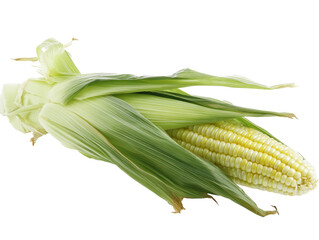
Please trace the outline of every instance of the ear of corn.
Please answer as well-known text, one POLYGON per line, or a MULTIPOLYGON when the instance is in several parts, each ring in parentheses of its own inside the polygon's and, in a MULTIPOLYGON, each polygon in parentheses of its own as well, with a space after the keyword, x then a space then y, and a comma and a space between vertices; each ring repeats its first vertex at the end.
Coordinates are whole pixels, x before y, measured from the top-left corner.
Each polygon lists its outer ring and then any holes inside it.
POLYGON ((184 128, 169 130, 168 133, 176 142, 196 155, 214 163, 236 182, 243 185, 264 190, 291 195, 299 195, 307 192, 315 188, 317 182, 314 170, 311 165, 303 159, 301 155, 274 139, 254 129, 245 126, 235 121, 222 121, 212 124, 208 124, 191 126, 184 128))
MULTIPOLYGON (((177 88, 181 87, 203 85, 243 88, 272 89, 292 86, 288 84, 269 87, 243 79, 218 77, 200 73, 186 68, 170 76, 137 76, 126 74, 119 75, 99 73, 95 74, 80 74, 63 45, 50 38, 37 48, 38 60, 43 78, 29 80, 21 85, 5 86, 0 101, 0 109, 2 114, 7 116, 14 127, 21 131, 34 133, 33 143, 39 136, 49 133, 55 137, 65 146, 79 151, 88 157, 113 163, 129 175, 172 205, 178 213, 182 208, 182 198, 206 198, 210 194, 224 196, 262 217, 277 211, 265 211, 259 208, 226 174, 236 181, 246 181, 234 175, 232 170, 227 168, 231 161, 227 161, 219 155, 229 155, 228 159, 238 154, 229 151, 241 152, 242 159, 239 166, 249 165, 250 158, 242 153, 239 147, 230 148, 231 143, 226 142, 214 147, 217 141, 221 142, 234 133, 243 134, 240 126, 230 127, 233 132, 218 135, 221 139, 212 137, 204 143, 208 149, 200 149, 196 144, 208 138, 195 131, 206 126, 220 126, 222 120, 232 119, 272 137, 268 132, 248 121, 244 116, 274 116, 293 117, 292 114, 244 108, 214 99, 190 96, 177 88), (211 124, 195 127, 196 124, 211 124), (214 143, 211 147, 207 142, 214 143), (215 154, 214 157, 206 157, 215 154), (168 134, 164 131, 169 129, 168 134)), ((279 165, 288 159, 282 160, 279 154, 272 169, 280 169, 282 175, 287 174, 287 179, 279 178, 286 185, 297 187, 300 194, 302 186, 311 189, 309 182, 314 186, 314 175, 292 166, 288 169, 279 165), (297 177, 301 174, 301 182, 297 177), (292 172, 295 168, 295 173, 291 176, 292 172)), ((269 177, 268 172, 273 163, 266 157, 260 160, 260 165, 268 167, 264 176, 269 177)), ((265 146, 258 140, 248 139, 254 147, 259 147, 258 152, 265 146)), ((270 180, 263 180, 261 185, 265 188, 270 186, 270 180)), ((238 145, 243 144, 242 139, 235 137, 238 145)), ((262 151, 269 151, 267 147, 262 151)))

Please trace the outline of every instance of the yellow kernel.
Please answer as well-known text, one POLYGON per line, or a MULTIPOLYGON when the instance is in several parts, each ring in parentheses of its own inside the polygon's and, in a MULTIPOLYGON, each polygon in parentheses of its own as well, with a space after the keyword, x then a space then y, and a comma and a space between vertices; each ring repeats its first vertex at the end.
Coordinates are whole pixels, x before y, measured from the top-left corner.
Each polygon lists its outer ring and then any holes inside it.
POLYGON ((238 156, 239 147, 237 144, 233 150, 232 155, 236 157, 238 156))
POLYGON ((224 152, 225 154, 229 154, 230 147, 230 143, 226 143, 224 148, 224 152))
POLYGON ((266 165, 273 167, 275 163, 277 160, 278 159, 271 157, 269 154, 266 159, 267 163, 266 161, 267 164, 266 165))
POLYGON ((229 151, 229 155, 234 156, 234 154, 233 153, 237 145, 235 143, 231 143, 229 151))
POLYGON ((262 145, 263 144, 259 143, 255 146, 254 150, 257 151, 259 151, 262 146, 262 145))
POLYGON ((236 158, 232 157, 230 159, 230 166, 231 168, 235 167, 235 159, 236 158))
POLYGON ((248 162, 246 165, 246 172, 249 172, 247 173, 251 172, 252 164, 252 162, 248 162))
POLYGON ((252 177, 253 177, 252 173, 248 173, 246 179, 247 177, 247 182, 250 183, 252 183, 252 177))
POLYGON ((219 149, 218 147, 218 152, 223 153, 224 153, 225 142, 220 142, 219 149))
POLYGON ((280 160, 276 160, 275 164, 274 164, 273 168, 276 169, 278 168, 281 162, 280 160))
POLYGON ((185 142, 190 142, 192 145, 193 143, 191 141, 191 139, 192 139, 194 134, 191 132, 186 130, 186 132, 188 132, 185 138, 185 142))
POLYGON ((261 186, 263 183, 263 178, 265 178, 261 175, 259 175, 258 178, 258 182, 261 186))
POLYGON ((251 157, 253 153, 253 150, 250 149, 247 153, 246 158, 247 160, 251 160, 251 157))
POLYGON ((287 176, 290 177, 294 176, 294 175, 296 171, 294 169, 290 168, 287 173, 287 176))
POLYGON ((295 172, 294 177, 296 179, 302 178, 301 177, 301 173, 299 172, 295 172))
POLYGON ((231 158, 228 154, 225 159, 225 165, 226 167, 230 167, 230 160, 231 158))
POLYGON ((207 131, 209 125, 205 125, 198 131, 201 135, 205 136, 206 135, 206 131, 207 131))
POLYGON ((245 171, 242 171, 241 174, 241 179, 244 181, 246 181, 246 176, 247 176, 245 171))
POLYGON ((295 169, 296 171, 300 166, 300 164, 296 161, 295 161, 292 163, 288 165, 292 167, 291 168, 295 169))
POLYGON ((271 177, 270 176, 273 170, 272 168, 268 168, 266 173, 267 177, 271 177))
POLYGON ((286 185, 289 186, 290 186, 293 181, 293 178, 292 177, 288 177, 285 182, 286 185))
POLYGON ((306 168, 305 168, 301 171, 301 175, 304 177, 306 177, 308 173, 308 169, 306 168))
POLYGON ((282 162, 286 164, 290 162, 289 161, 292 159, 288 156, 286 154, 284 158, 283 156, 282 162))
POLYGON ((280 181, 282 175, 281 172, 277 172, 275 175, 275 179, 276 181, 280 181))
POLYGON ((253 176, 253 184, 256 185, 258 184, 258 176, 259 175, 255 174, 253 176))
POLYGON ((194 152, 195 147, 192 145, 189 147, 189 151, 194 152))
POLYGON ((239 157, 237 157, 235 161, 235 167, 238 169, 240 167, 242 159, 239 157))
POLYGON ((241 146, 239 146, 238 149, 237 155, 241 157, 244 157, 243 154, 244 156, 244 152, 245 148, 241 146))
POLYGON ((256 157, 256 162, 259 163, 260 163, 261 159, 263 155, 263 153, 259 152, 258 153, 256 157))
POLYGON ((282 183, 278 183, 277 186, 278 190, 282 190, 284 185, 282 183))
POLYGON ((206 146, 205 144, 206 148, 207 148, 211 150, 211 148, 213 145, 213 139, 212 138, 208 138, 206 142, 206 146))
POLYGON ((184 132, 184 129, 179 129, 176 134, 176 138, 179 139, 181 139, 184 132))
POLYGON ((272 170, 270 174, 270 178, 274 179, 277 172, 276 170, 272 169, 272 170))
POLYGON ((202 139, 200 143, 200 146, 203 148, 205 148, 207 140, 209 140, 205 137, 202 137, 202 139))
POLYGON ((285 182, 287 178, 287 176, 286 175, 282 175, 280 182, 282 183, 286 183, 285 182))
POLYGON ((292 187, 294 188, 298 187, 297 186, 296 180, 293 180, 291 184, 292 187))
POLYGON ((256 157, 258 153, 257 151, 253 151, 251 158, 251 161, 254 162, 256 161, 256 157))
MULTIPOLYGON (((268 155, 264 153, 263 152, 261 159, 260 160, 260 164, 265 165, 266 165, 266 159, 268 155)), ((268 167, 268 164, 267 165, 268 167)))
POLYGON ((220 157, 220 164, 223 166, 225 166, 225 160, 226 156, 223 154, 221 154, 220 157))
POLYGON ((271 188, 273 184, 273 180, 272 179, 268 179, 268 182, 267 187, 271 188))
POLYGON ((240 168, 244 171, 246 167, 246 165, 248 161, 246 159, 242 159, 240 166, 240 168))
POLYGON ((253 163, 251 169, 252 173, 256 173, 257 171, 257 163, 253 163))
POLYGON ((201 142, 203 138, 203 136, 199 135, 196 134, 196 136, 194 133, 194 137, 192 137, 196 139, 194 141, 196 146, 201 146, 201 142))
POLYGON ((286 174, 289 170, 290 169, 289 166, 285 166, 282 171, 283 174, 286 174))
POLYGON ((246 148, 249 148, 251 146, 253 142, 250 140, 248 140, 245 145, 246 148))
POLYGON ((277 169, 277 171, 282 171, 285 166, 286 165, 282 163, 280 164, 279 165, 277 169))
POLYGON ((268 167, 264 166, 262 170, 262 175, 264 175, 264 177, 267 173, 268 167))
POLYGON ((191 129, 193 130, 191 131, 197 132, 200 127, 200 125, 193 125, 191 129))
POLYGON ((263 167, 261 164, 258 164, 257 167, 257 173, 260 174, 261 174, 263 167))
POLYGON ((223 130, 222 129, 218 129, 215 133, 215 138, 220 139, 220 136, 223 130))
POLYGON ((203 158, 205 158, 206 160, 208 153, 209 155, 209 153, 208 149, 203 149, 203 156, 202 154, 203 158))

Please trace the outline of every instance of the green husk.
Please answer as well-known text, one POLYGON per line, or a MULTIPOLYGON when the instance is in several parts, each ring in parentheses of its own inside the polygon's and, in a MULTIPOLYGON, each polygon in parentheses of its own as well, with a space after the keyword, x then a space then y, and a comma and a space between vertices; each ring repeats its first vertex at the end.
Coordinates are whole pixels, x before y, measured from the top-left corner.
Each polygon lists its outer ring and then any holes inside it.
POLYGON ((47 104, 43 109, 40 115, 40 122, 50 134, 54 136, 66 146, 80 151, 97 159, 110 161, 118 166, 125 172, 174 206, 176 213, 182 209, 181 199, 186 198, 207 198, 209 193, 226 197, 261 216, 277 213, 274 211, 266 211, 259 209, 253 201, 228 177, 216 166, 194 155, 178 145, 161 130, 125 102, 115 97, 107 96, 80 101, 73 101, 65 106, 57 104, 47 104))

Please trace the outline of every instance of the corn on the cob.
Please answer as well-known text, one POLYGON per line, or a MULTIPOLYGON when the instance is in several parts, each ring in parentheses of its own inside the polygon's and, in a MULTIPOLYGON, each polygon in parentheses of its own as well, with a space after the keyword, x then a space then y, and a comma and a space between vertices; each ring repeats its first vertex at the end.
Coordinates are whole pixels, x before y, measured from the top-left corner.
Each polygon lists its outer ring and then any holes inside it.
POLYGON ((219 167, 236 182, 242 185, 274 192, 291 195, 299 195, 307 192, 315 187, 317 182, 313 168, 305 161, 301 155, 283 144, 256 130, 242 125, 234 121, 221 121, 213 124, 196 125, 167 131, 168 133, 176 142, 196 155, 214 163, 219 167))
POLYGON ((49 39, 37 47, 37 58, 24 58, 16 60, 39 61, 42 78, 29 80, 23 84, 13 85, 5 85, 0 100, 0 113, 8 117, 13 127, 25 133, 31 132, 35 135, 32 139, 33 144, 39 137, 48 133, 52 135, 67 147, 77 150, 88 157, 113 163, 134 179, 167 201, 178 212, 183 209, 182 198, 207 198, 211 194, 225 197, 261 216, 275 214, 277 210, 267 211, 259 208, 227 174, 237 182, 259 188, 290 194, 300 194, 315 187, 316 182, 313 171, 303 160, 301 156, 272 139, 272 135, 260 127, 248 121, 245 117, 277 116, 293 118, 293 114, 268 111, 240 107, 216 99, 196 97, 187 94, 179 89, 180 87, 205 85, 241 88, 272 89, 292 86, 292 84, 277 85, 270 87, 240 78, 213 76, 186 69, 169 76, 136 76, 128 74, 111 74, 105 73, 81 74, 62 44, 53 39, 49 39), (167 132, 175 139, 173 140, 164 132, 169 129, 174 129, 167 132), (228 121, 242 122, 243 126, 228 121))

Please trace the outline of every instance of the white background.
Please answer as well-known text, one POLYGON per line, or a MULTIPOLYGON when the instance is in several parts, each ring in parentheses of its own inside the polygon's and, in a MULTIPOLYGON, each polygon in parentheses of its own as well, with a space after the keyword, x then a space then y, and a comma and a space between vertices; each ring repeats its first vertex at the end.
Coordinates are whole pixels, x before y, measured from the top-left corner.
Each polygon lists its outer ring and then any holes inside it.
MULTIPOLYGON (((239 75, 269 85, 288 82, 297 83, 297 88, 271 91, 231 89, 219 87, 195 87, 186 89, 190 93, 227 100, 243 106, 295 113, 299 119, 267 118, 253 119, 294 149, 300 152, 319 170, 318 147, 318 132, 319 27, 318 1, 185 1, 138 1, 94 1, 18 1, 13 0, 0 2, 0 84, 22 82, 38 73, 31 63, 16 63, 9 58, 35 56, 35 47, 45 39, 52 37, 66 44, 73 36, 80 40, 68 49, 81 72, 108 72, 147 75, 169 74, 186 67, 209 74, 222 76, 239 75)), ((226 199, 217 196, 219 206, 210 200, 184 200, 185 211, 180 214, 172 214, 172 207, 110 164, 86 158, 75 151, 67 149, 50 136, 42 137, 33 148, 29 141, 30 135, 24 135, 12 128, 5 117, 0 117, 0 239, 6 240, 99 239, 244 239, 316 239, 318 235, 318 189, 304 196, 291 197, 245 188, 244 189, 263 209, 271 209, 270 205, 277 205, 280 215, 261 218, 226 199)))

